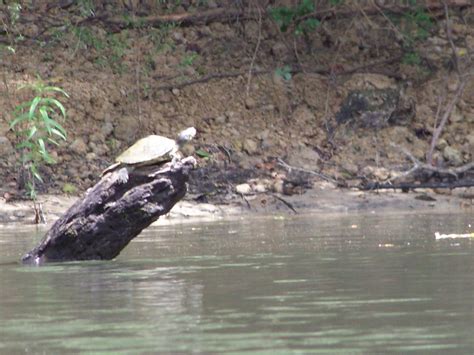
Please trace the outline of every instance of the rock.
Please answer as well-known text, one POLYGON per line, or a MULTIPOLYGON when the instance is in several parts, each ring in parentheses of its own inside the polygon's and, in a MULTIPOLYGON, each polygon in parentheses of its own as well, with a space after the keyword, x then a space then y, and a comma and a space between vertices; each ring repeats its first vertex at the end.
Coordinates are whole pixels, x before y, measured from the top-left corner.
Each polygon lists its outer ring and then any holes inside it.
POLYGON ((320 155, 313 149, 306 146, 302 146, 291 150, 288 154, 287 161, 286 161, 289 165, 297 168, 301 168, 313 171, 318 169, 318 163, 320 160, 320 155))
POLYGON ((350 123, 360 127, 378 129, 391 125, 400 125, 406 123, 414 118, 416 110, 414 101, 409 98, 404 96, 398 89, 372 89, 368 90, 354 90, 348 94, 336 116, 336 120, 338 124, 350 123))
POLYGON ((227 121, 228 120, 226 116, 222 115, 218 116, 213 120, 218 124, 225 124, 227 121))
POLYGON ((87 151, 87 146, 82 138, 76 138, 69 147, 70 149, 70 150, 79 155, 84 155, 87 151))
POLYGON ((236 185, 235 190, 238 193, 244 195, 252 194, 252 189, 250 185, 246 183, 244 183, 242 184, 236 185))
POLYGON ((455 166, 461 165, 463 162, 462 156, 461 152, 456 149, 451 147, 452 146, 446 146, 443 151, 443 155, 444 159, 450 163, 455 166))
POLYGON ((103 136, 106 137, 110 135, 113 132, 114 128, 111 122, 105 122, 102 126, 100 130, 103 136))
POLYGON ((362 174, 369 177, 375 178, 379 181, 383 181, 387 180, 390 176, 390 172, 386 168, 380 167, 367 166, 362 169, 362 174))
POLYGON ((266 186, 262 183, 255 183, 257 184, 253 185, 252 190, 257 193, 263 193, 267 191, 267 190, 266 186))
POLYGON ((6 156, 9 155, 14 152, 13 146, 12 145, 8 138, 4 136, 0 136, 0 157, 6 156))
POLYGON ((256 107, 256 101, 251 97, 247 97, 245 100, 245 107, 250 110, 256 107))
POLYGON ((448 144, 448 143, 444 138, 440 138, 437 143, 436 146, 436 148, 440 150, 444 150, 448 144))
POLYGON ((359 170, 358 165, 350 161, 347 162, 343 162, 342 164, 342 168, 348 173, 353 176, 357 176, 359 170))
POLYGON ((131 142, 134 141, 136 135, 139 128, 139 124, 138 120, 134 117, 128 116, 121 116, 118 120, 114 132, 115 137, 118 139, 123 140, 127 142, 131 142))
POLYGON ((180 94, 180 90, 176 88, 173 88, 172 91, 171 91, 174 96, 179 96, 180 94))
POLYGON ((248 138, 243 141, 242 148, 243 151, 250 155, 252 155, 256 154, 258 150, 258 146, 256 142, 251 139, 248 138))

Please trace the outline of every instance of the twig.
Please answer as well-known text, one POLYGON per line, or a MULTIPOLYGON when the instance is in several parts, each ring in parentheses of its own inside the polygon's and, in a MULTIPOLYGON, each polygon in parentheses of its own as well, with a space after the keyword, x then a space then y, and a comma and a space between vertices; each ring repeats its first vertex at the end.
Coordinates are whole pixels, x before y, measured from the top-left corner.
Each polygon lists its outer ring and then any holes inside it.
POLYGON ((294 207, 291 203, 280 197, 275 194, 272 194, 272 196, 276 199, 280 201, 290 209, 296 214, 298 214, 297 210, 294 207))
POLYGON ((456 91, 454 96, 448 104, 440 122, 438 126, 435 130, 431 141, 430 148, 427 154, 427 161, 429 165, 432 165, 432 158, 435 147, 441 134, 444 127, 452 113, 464 90, 467 80, 466 78, 459 80, 456 91))
POLYGON ((248 73, 248 78, 247 83, 246 94, 247 98, 249 96, 251 80, 253 68, 259 48, 260 47, 261 39, 262 18, 261 11, 260 7, 257 4, 258 18, 258 37, 257 42, 250 65, 248 73))
POLYGON ((138 117, 137 118, 139 123, 142 124, 142 116, 141 101, 141 97, 140 76, 140 60, 137 58, 135 70, 136 78, 135 77, 136 85, 136 90, 135 88, 136 95, 137 113, 138 117))
POLYGON ((454 43, 452 36, 452 32, 450 24, 449 11, 447 2, 444 0, 443 1, 444 8, 445 14, 446 25, 445 29, 447 38, 450 45, 453 56, 453 64, 456 71, 459 77, 461 76, 459 65, 459 60, 454 43))
POLYGON ((278 165, 282 166, 290 172, 293 170, 304 172, 309 174, 314 175, 322 179, 330 182, 337 183, 337 181, 336 180, 321 173, 320 173, 302 168, 296 167, 291 166, 281 159, 282 158, 277 158, 278 165))

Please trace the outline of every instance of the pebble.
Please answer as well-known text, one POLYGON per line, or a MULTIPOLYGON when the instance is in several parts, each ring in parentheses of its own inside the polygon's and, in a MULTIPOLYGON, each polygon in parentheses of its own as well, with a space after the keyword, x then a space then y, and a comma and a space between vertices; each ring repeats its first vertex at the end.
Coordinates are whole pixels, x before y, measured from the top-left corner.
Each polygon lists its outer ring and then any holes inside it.
POLYGON ((256 101, 251 97, 247 97, 245 100, 245 107, 250 110, 256 107, 256 101))
POLYGON ((244 195, 252 194, 252 189, 250 185, 246 183, 244 183, 242 184, 236 185, 235 189, 237 193, 244 195))

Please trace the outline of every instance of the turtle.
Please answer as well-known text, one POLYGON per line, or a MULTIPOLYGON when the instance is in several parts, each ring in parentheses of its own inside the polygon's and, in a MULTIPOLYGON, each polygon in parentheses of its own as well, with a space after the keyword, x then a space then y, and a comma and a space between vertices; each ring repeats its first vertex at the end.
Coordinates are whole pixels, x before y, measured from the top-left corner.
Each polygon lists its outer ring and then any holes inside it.
POLYGON ((193 127, 189 127, 180 132, 176 141, 166 137, 158 135, 150 135, 140 139, 116 158, 115 163, 105 169, 102 173, 103 176, 108 173, 124 167, 136 167, 159 164, 162 163, 172 161, 179 158, 178 151, 183 145, 193 139, 196 134, 196 129, 193 127))

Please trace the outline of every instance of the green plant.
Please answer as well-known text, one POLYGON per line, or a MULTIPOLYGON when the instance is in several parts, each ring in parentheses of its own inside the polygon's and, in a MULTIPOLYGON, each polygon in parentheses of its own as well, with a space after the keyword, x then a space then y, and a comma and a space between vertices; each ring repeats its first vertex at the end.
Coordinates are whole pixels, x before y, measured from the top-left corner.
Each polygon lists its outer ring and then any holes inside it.
POLYGON ((6 7, 8 18, 4 20, 0 20, 2 26, 1 30, 6 34, 8 44, 4 45, 1 45, 1 49, 5 48, 8 52, 15 53, 15 49, 14 45, 21 41, 25 39, 17 27, 18 20, 19 22, 22 7, 20 2, 10 2, 6 7))
POLYGON ((74 34, 77 38, 80 44, 81 43, 86 48, 93 48, 98 51, 99 51, 105 48, 105 44, 104 41, 97 37, 90 29, 83 27, 73 27, 72 30, 74 34))
POLYGON ((286 32, 290 26, 294 26, 294 33, 297 35, 305 34, 316 29, 319 25, 320 21, 314 18, 306 17, 315 11, 314 0, 301 0, 298 4, 292 7, 283 6, 274 8, 269 11, 272 17, 278 24, 282 32, 286 32))
POLYGON ((69 183, 65 183, 62 188, 63 192, 66 194, 73 194, 77 193, 77 187, 69 183))
POLYGON ((285 80, 289 81, 292 77, 291 71, 291 67, 289 65, 285 65, 284 67, 275 69, 275 73, 278 77, 279 76, 285 80))
POLYGON ((43 179, 40 173, 40 167, 44 164, 52 164, 56 162, 50 154, 47 147, 51 144, 58 146, 59 142, 55 139, 66 140, 66 131, 57 121, 57 119, 66 119, 66 111, 62 103, 55 97, 59 94, 69 98, 69 95, 61 88, 54 86, 49 86, 39 79, 38 81, 32 84, 21 86, 18 90, 29 89, 33 92, 33 98, 18 105, 13 111, 10 127, 17 135, 20 143, 15 147, 21 151, 21 157, 22 169, 26 170, 27 174, 27 179, 26 183, 29 194, 32 199, 36 199, 36 191, 35 184, 36 180, 43 183, 43 179))
POLYGON ((94 1, 92 0, 79 0, 77 2, 82 16, 88 17, 91 16, 91 17, 95 15, 95 8, 94 1))
POLYGON ((419 54, 415 52, 408 52, 406 53, 405 53, 402 59, 402 62, 405 64, 410 65, 417 66, 421 65, 421 58, 419 54))
POLYGON ((199 57, 199 54, 194 52, 189 53, 191 54, 186 54, 182 59, 180 63, 180 66, 183 67, 187 67, 192 65, 195 60, 199 57))

